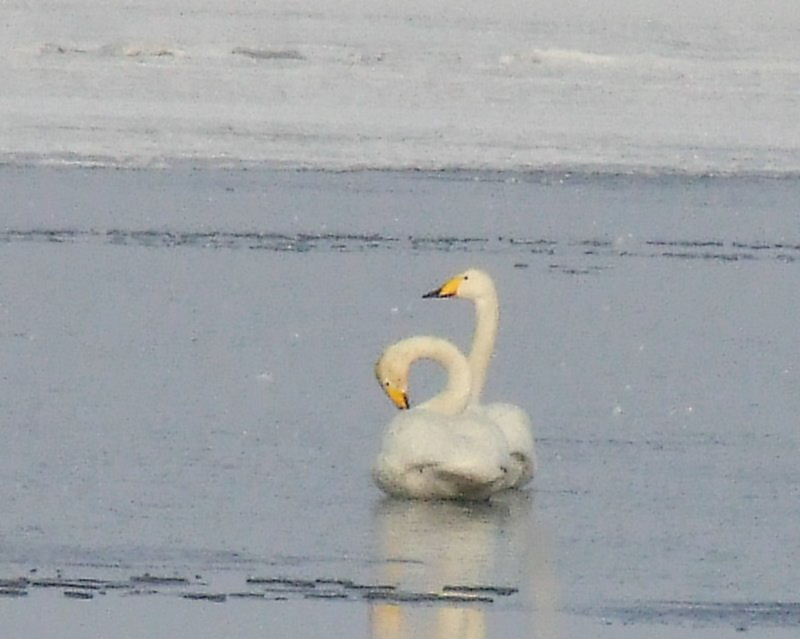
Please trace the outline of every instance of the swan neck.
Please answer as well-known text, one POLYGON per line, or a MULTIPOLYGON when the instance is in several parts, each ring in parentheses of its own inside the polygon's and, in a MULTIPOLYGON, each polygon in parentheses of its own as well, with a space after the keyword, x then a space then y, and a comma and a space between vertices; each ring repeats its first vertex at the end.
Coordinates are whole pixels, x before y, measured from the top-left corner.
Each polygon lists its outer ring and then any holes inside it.
POLYGON ((496 291, 492 290, 485 295, 475 300, 476 322, 471 351, 469 357, 469 363, 472 376, 472 382, 470 394, 470 403, 475 404, 480 403, 480 397, 485 383, 488 367, 494 350, 499 322, 499 304, 496 291))

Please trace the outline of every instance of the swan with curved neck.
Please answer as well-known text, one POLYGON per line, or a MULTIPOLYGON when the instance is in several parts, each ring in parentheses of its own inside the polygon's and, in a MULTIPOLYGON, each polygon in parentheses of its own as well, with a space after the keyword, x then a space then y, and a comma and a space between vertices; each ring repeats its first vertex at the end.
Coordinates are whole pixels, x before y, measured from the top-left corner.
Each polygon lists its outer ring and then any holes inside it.
POLYGON ((470 372, 468 364, 460 350, 448 341, 440 338, 425 336, 416 336, 399 341, 387 348, 376 364, 375 373, 385 392, 398 408, 407 410, 410 406, 408 396, 408 381, 411 365, 418 359, 430 359, 442 365, 448 374, 447 384, 444 390, 418 407, 444 415, 456 415, 462 412, 468 403, 470 395, 470 372))
POLYGON ((373 477, 380 488, 391 495, 416 498, 485 499, 506 487, 509 467, 512 462, 505 437, 496 424, 482 414, 465 410, 469 402, 471 378, 468 362, 458 348, 446 340, 427 336, 417 336, 397 342, 385 350, 375 367, 376 376, 385 393, 402 413, 393 419, 384 437, 381 451, 373 469, 373 477), (446 388, 434 397, 409 411, 408 380, 411 364, 420 359, 429 359, 441 364, 448 372, 446 388))
POLYGON ((422 298, 446 298, 455 297, 472 300, 475 306, 476 322, 471 349, 468 359, 472 380, 470 392, 469 407, 484 414, 497 423, 507 439, 514 463, 509 479, 509 487, 521 487, 531 479, 535 471, 536 462, 530 420, 526 412, 515 405, 504 403, 479 404, 488 369, 494 350, 499 323, 499 300, 493 280, 486 272, 471 268, 451 278, 437 289, 425 294, 422 298))

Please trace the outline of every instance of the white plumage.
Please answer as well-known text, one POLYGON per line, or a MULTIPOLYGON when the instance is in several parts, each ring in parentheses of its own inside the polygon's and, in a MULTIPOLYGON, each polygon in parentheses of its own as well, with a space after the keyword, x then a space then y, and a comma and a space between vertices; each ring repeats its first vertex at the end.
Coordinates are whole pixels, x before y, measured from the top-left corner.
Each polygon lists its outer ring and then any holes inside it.
POLYGON ((384 437, 381 451, 373 469, 373 477, 380 488, 391 495, 424 499, 439 498, 484 499, 509 485, 509 472, 513 462, 504 433, 483 411, 467 410, 471 385, 471 375, 468 363, 461 352, 452 343, 437 337, 417 336, 398 342, 387 348, 376 365, 376 375, 383 389, 400 409, 408 408, 408 376, 411 365, 418 359, 431 359, 443 365, 448 373, 447 385, 444 391, 417 407, 402 413, 393 419, 384 437))
POLYGON ((508 487, 521 487, 528 483, 535 473, 536 462, 530 417, 518 406, 506 403, 481 404, 480 400, 490 360, 493 355, 499 322, 499 302, 494 283, 488 274, 478 269, 470 269, 452 278, 439 288, 423 296, 441 298, 456 297, 473 300, 476 311, 476 323, 471 350, 468 359, 471 375, 470 397, 467 410, 475 411, 497 424, 505 436, 512 460, 508 475, 508 487))

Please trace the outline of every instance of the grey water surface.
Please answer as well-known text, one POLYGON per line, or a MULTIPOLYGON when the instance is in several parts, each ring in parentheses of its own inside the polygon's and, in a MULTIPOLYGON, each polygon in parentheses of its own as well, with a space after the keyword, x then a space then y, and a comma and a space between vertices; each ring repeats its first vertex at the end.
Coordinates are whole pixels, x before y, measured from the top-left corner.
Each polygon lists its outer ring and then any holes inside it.
MULTIPOLYGON (((195 170, 133 171, 0 166, 0 424, 0 636, 169 636, 542 637, 577 636, 796 636, 800 630, 800 481, 798 297, 800 293, 800 180, 740 176, 724 178, 480 173, 357 173, 195 170), (373 379, 372 365, 385 344, 412 334, 439 333, 468 348, 474 318, 469 302, 420 299, 421 295, 468 265, 485 268, 496 278, 502 302, 501 330, 485 396, 525 406, 534 420, 540 470, 530 489, 480 504, 396 501, 385 498, 370 481, 370 467, 394 410, 373 379)), ((412 377, 411 403, 434 393, 444 378, 433 366, 420 365, 412 377)))

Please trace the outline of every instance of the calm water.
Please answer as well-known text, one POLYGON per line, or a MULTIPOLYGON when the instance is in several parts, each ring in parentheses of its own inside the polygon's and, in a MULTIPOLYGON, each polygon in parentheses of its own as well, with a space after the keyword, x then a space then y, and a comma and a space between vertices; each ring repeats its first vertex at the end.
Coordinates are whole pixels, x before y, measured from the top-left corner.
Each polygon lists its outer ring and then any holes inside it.
MULTIPOLYGON (((0 579, 19 580, 0 584, 0 634, 7 636, 283 636, 300 631, 308 636, 644 636, 796 635, 800 622, 798 597, 800 457, 797 329, 800 253, 797 180, 580 177, 562 175, 68 170, 4 168, 0 171, 0 267, 0 394, 4 439, 0 460, 0 579), (485 504, 419 503, 385 500, 368 476, 384 428, 395 413, 372 377, 372 363, 386 343, 416 333, 441 333, 467 347, 474 318, 467 302, 421 300, 421 294, 470 264, 495 275, 503 304, 501 332, 486 397, 521 404, 534 418, 541 471, 530 490, 485 504)), ((437 369, 421 366, 412 379, 412 400, 435 392, 442 379, 437 369)))

